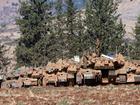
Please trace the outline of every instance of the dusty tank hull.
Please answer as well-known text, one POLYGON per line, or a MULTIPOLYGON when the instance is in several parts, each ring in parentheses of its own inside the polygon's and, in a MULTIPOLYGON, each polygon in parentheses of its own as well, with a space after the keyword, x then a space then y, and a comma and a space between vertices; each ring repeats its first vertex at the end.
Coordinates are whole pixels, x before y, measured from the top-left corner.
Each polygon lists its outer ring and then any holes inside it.
POLYGON ((136 83, 140 83, 140 65, 137 63, 129 61, 126 61, 122 55, 118 53, 115 57, 111 57, 106 55, 102 55, 99 57, 94 53, 87 53, 89 54, 83 56, 80 60, 80 62, 77 62, 72 59, 60 59, 56 62, 54 63, 50 62, 44 67, 35 68, 33 67, 22 67, 14 72, 8 74, 6 80, 2 81, 0 81, 2 87, 14 88, 21 87, 26 87, 42 85, 45 86, 52 85, 56 86, 60 86, 61 84, 65 86, 84 85, 89 85, 106 84, 110 83, 117 84, 136 83))
POLYGON ((77 63, 72 63, 68 66, 67 70, 68 76, 68 85, 73 86, 76 84, 76 76, 77 72, 80 68, 80 65, 77 63))
POLYGON ((21 88, 23 86, 23 82, 19 80, 9 80, 2 82, 1 87, 2 88, 21 88))
POLYGON ((57 84, 58 86, 62 85, 67 86, 68 84, 68 74, 65 72, 58 72, 57 75, 57 84))
POLYGON ((87 72, 83 73, 84 84, 89 85, 94 85, 95 81, 95 76, 92 72, 86 71, 87 72))
POLYGON ((101 82, 101 71, 100 70, 88 69, 80 69, 76 76, 76 83, 80 84, 78 85, 82 84, 91 85, 95 85, 100 82, 101 82))
POLYGON ((78 72, 76 75, 76 84, 79 85, 83 85, 83 78, 84 78, 81 72, 78 72))
POLYGON ((116 79, 115 83, 122 84, 128 83, 127 82, 127 75, 125 74, 119 74, 116 78, 116 79))
POLYGON ((109 70, 109 71, 108 77, 109 83, 113 83, 114 84, 116 82, 117 74, 116 70, 109 70))
POLYGON ((21 78, 22 83, 23 81, 23 86, 26 87, 34 86, 38 86, 38 80, 37 79, 29 78, 21 78))
POLYGON ((96 63, 95 62, 95 66, 94 69, 99 70, 105 69, 109 70, 113 70, 114 69, 114 65, 112 61, 109 60, 104 58, 99 58, 101 59, 98 59, 96 63))
POLYGON ((51 84, 52 85, 57 86, 58 78, 57 80, 57 75, 55 74, 45 74, 43 78, 43 86, 46 86, 51 84))
POLYGON ((74 86, 76 83, 76 73, 68 73, 68 78, 67 76, 68 80, 68 85, 70 86, 74 86))
POLYGON ((94 67, 95 63, 97 59, 97 55, 94 53, 88 53, 84 55, 83 55, 80 61, 81 67, 85 69, 89 67, 94 67))

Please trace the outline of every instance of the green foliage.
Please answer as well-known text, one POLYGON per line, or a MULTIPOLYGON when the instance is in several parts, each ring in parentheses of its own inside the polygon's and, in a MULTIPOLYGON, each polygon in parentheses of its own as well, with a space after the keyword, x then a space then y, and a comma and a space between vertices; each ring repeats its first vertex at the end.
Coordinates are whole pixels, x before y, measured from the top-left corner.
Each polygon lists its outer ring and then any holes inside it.
POLYGON ((75 15, 75 11, 74 4, 72 0, 66 0, 67 8, 67 18, 66 16, 67 20, 67 25, 66 23, 67 26, 68 34, 72 36, 73 34, 74 36, 74 29, 75 15))
POLYGON ((66 31, 65 22, 66 19, 63 13, 62 4, 62 0, 59 0, 54 4, 47 2, 47 0, 29 0, 31 1, 27 1, 21 2, 20 12, 21 18, 17 20, 17 24, 19 25, 22 35, 20 39, 19 38, 19 43, 16 50, 17 59, 18 65, 35 66, 46 65, 48 61, 54 61, 59 58, 65 57, 68 49, 66 42, 67 43, 68 42, 67 37, 64 33, 65 29, 66 31), (51 11, 53 7, 54 6, 55 6, 57 15, 56 16, 51 14, 53 13, 51 11))
POLYGON ((74 5, 73 0, 66 0, 67 9, 66 14, 66 23, 65 27, 66 25, 65 31, 66 29, 65 37, 66 41, 65 39, 66 46, 67 50, 66 48, 67 54, 66 52, 66 57, 70 57, 70 58, 76 55, 82 55, 85 50, 89 49, 88 46, 88 38, 87 38, 84 30, 85 30, 84 24, 84 20, 82 15, 83 13, 83 11, 77 11, 74 5))
POLYGON ((124 27, 121 21, 119 23, 118 20, 119 14, 117 14, 117 10, 118 4, 116 1, 112 0, 87 0, 86 13, 86 18, 87 34, 91 40, 90 39, 91 44, 91 48, 95 49, 96 52, 99 56, 101 53, 105 53, 105 54, 111 51, 111 52, 116 50, 117 47, 119 53, 120 51, 121 53, 121 45, 123 42, 124 31, 124 27))
POLYGON ((46 1, 48 0, 30 0, 28 1, 24 1, 20 2, 21 5, 19 11, 21 16, 22 17, 17 20, 17 24, 19 25, 20 30, 22 34, 20 40, 19 38, 19 43, 16 50, 17 60, 17 61, 19 65, 36 66, 42 65, 47 63, 48 59, 46 50, 47 46, 51 46, 52 44, 50 41, 49 36, 51 32, 50 21, 51 23, 51 12, 50 14, 51 5, 49 5, 46 1), (45 42, 46 40, 46 44, 45 42))
POLYGON ((130 49, 131 53, 131 58, 133 59, 140 60, 140 55, 139 57, 140 53, 140 15, 137 20, 137 22, 135 28, 135 40, 133 44, 131 46, 131 51, 130 49))
POLYGON ((56 47, 57 51, 56 49, 57 52, 56 53, 56 58, 62 58, 66 57, 65 51, 67 50, 66 44, 67 40, 67 36, 64 34, 65 28, 66 19, 63 8, 63 0, 56 0, 55 7, 56 10, 55 23, 53 24, 55 37, 56 39, 56 45, 53 47, 56 47))
POLYGON ((76 31, 75 34, 76 39, 75 37, 75 42, 73 46, 73 49, 76 53, 76 55, 83 55, 83 53, 89 50, 90 50, 90 45, 91 47, 89 40, 91 39, 87 36, 89 35, 86 35, 85 31, 85 27, 84 24, 85 26, 84 21, 85 19, 83 17, 83 11, 78 11, 76 14, 76 21, 75 30, 76 31))
POLYGON ((74 6, 73 0, 66 0, 67 9, 66 14, 66 28, 65 29, 67 33, 66 34, 67 37, 66 42, 67 53, 66 56, 71 57, 73 57, 76 53, 74 49, 73 48, 75 44, 76 37, 75 32, 75 14, 76 12, 74 6))
POLYGON ((69 105, 69 104, 67 99, 62 99, 64 100, 59 100, 61 101, 56 104, 58 105, 69 105))
POLYGON ((116 51, 121 52, 124 48, 120 46, 123 43, 124 27, 121 21, 119 23, 118 20, 119 15, 116 12, 118 5, 114 0, 87 0, 86 13, 85 12, 86 18, 83 17, 83 11, 77 11, 74 5, 73 0, 65 0, 65 3, 63 4, 63 0, 58 0, 54 3, 46 2, 49 0, 29 0, 20 2, 20 8, 19 10, 21 17, 16 21, 19 26, 21 33, 22 34, 17 47, 16 50, 17 59, 18 65, 35 66, 46 65, 48 61, 54 61, 59 58, 65 58, 69 57, 70 58, 76 55, 82 55, 83 52, 91 50, 91 51, 95 50, 97 54, 112 52, 116 51), (54 5, 56 10, 56 14, 52 15, 51 9, 55 10, 54 9, 54 5), (67 5, 66 6, 66 10, 63 10, 63 5, 67 5))

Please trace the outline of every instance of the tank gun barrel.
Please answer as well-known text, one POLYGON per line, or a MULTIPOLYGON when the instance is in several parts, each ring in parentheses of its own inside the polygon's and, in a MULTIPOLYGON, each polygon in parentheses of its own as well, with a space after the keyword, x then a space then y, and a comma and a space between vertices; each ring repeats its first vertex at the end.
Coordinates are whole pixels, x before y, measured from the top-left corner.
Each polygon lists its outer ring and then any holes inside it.
POLYGON ((114 60, 114 58, 103 54, 101 54, 101 57, 108 58, 106 59, 114 60))

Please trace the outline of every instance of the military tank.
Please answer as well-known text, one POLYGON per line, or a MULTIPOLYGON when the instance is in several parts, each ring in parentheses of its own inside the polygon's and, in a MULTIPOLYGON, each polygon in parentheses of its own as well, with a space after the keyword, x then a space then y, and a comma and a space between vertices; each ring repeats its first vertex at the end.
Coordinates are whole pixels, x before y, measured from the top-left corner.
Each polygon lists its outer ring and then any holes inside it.
POLYGON ((1 87, 4 88, 6 87, 11 88, 17 88, 26 87, 35 86, 42 85, 42 80, 43 76, 42 75, 42 70, 44 69, 36 68, 30 68, 26 67, 22 67, 20 68, 15 71, 8 73, 7 72, 6 78, 7 79, 3 80, 1 87))
POLYGON ((70 60, 67 59, 63 60, 61 59, 59 60, 55 63, 51 63, 50 61, 46 67, 46 70, 44 71, 43 78, 43 83, 46 87, 47 84, 54 84, 55 86, 59 86, 63 84, 63 86, 72 85, 72 87, 75 83, 75 79, 76 73, 78 66, 77 64, 70 60))
POLYGON ((119 54, 117 54, 113 57, 108 56, 103 54, 99 57, 94 53, 87 53, 82 56, 80 60, 68 59, 60 59, 56 62, 48 62, 47 66, 35 68, 37 67, 22 67, 12 73, 8 73, 6 79, 0 79, 1 87, 12 88, 17 88, 35 86, 45 86, 45 87, 49 85, 60 86, 69 86, 80 85, 78 86, 84 85, 88 85, 92 86, 100 84, 110 84, 108 83, 117 84, 136 83, 140 83, 140 64, 133 61, 127 61, 123 55, 119 54))

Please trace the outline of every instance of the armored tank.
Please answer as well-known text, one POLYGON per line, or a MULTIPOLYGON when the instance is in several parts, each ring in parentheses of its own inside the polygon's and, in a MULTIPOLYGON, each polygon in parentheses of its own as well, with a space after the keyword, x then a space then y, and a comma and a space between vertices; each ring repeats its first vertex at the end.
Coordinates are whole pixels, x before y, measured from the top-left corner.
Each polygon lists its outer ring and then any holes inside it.
POLYGON ((61 84, 67 86, 68 82, 68 73, 63 71, 64 72, 57 72, 56 76, 57 74, 57 85, 60 86, 61 84))
POLYGON ((46 86, 50 84, 56 86, 57 86, 58 78, 57 80, 57 75, 53 73, 44 73, 43 82, 43 86, 46 86))
POLYGON ((23 85, 22 81, 18 80, 7 80, 2 82, 1 88, 21 88, 23 85))
POLYGON ((7 73, 6 78, 7 79, 2 82, 2 88, 7 88, 5 87, 13 88, 17 88, 26 87, 35 86, 42 85, 42 80, 43 76, 42 75, 42 71, 43 69, 40 70, 40 68, 34 68, 22 67, 18 69, 9 73, 7 73))
POLYGON ((119 54, 117 54, 113 57, 108 56, 103 54, 100 56, 98 56, 94 53, 87 53, 82 56, 80 60, 68 59, 59 59, 58 61, 54 62, 48 62, 47 66, 35 68, 37 67, 27 67, 23 66, 17 70, 7 74, 6 79, 4 80, 0 78, 1 87, 16 88, 24 87, 37 86, 49 86, 47 85, 61 86, 88 85, 92 86, 94 85, 103 84, 107 84, 111 83, 116 84, 137 83, 140 83, 140 64, 136 61, 127 61, 123 55, 119 54))
POLYGON ((81 68, 77 74, 77 81, 79 85, 79 82, 83 84, 90 85, 96 85, 96 84, 101 82, 101 71, 92 69, 87 68, 89 69, 83 69, 81 68))
POLYGON ((38 80, 34 78, 21 78, 20 81, 22 81, 23 85, 23 87, 38 86, 38 80))
POLYGON ((50 61, 46 67, 46 70, 44 72, 43 77, 44 75, 43 80, 43 84, 45 85, 50 84, 54 84, 55 86, 59 86, 63 84, 65 86, 70 85, 74 85, 75 83, 75 77, 77 69, 77 65, 72 61, 67 59, 63 60, 61 59, 59 60, 55 63, 51 63, 50 61))

